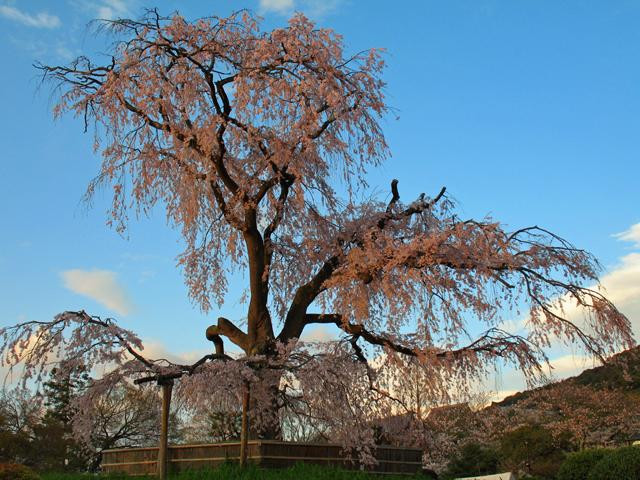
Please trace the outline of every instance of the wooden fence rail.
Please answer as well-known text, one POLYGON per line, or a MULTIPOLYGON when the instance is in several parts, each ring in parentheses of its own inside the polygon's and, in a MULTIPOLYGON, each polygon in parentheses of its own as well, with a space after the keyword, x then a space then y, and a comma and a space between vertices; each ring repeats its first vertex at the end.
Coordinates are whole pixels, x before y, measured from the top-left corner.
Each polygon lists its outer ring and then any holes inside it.
MULTIPOLYGON (((339 445, 332 444, 300 443, 265 440, 249 440, 248 445, 248 460, 266 468, 286 468, 300 462, 334 466, 352 470, 358 470, 362 467, 356 462, 347 458, 339 445)), ((238 462, 240 455, 240 442, 229 443, 169 446, 168 461, 169 471, 172 472, 217 466, 226 461, 238 462)), ((104 450, 102 461, 102 469, 106 472, 122 472, 132 475, 155 475, 157 471, 158 447, 104 450)), ((421 470, 422 451, 418 449, 380 446, 373 452, 379 464, 366 468, 373 473, 388 474, 413 474, 421 470)))

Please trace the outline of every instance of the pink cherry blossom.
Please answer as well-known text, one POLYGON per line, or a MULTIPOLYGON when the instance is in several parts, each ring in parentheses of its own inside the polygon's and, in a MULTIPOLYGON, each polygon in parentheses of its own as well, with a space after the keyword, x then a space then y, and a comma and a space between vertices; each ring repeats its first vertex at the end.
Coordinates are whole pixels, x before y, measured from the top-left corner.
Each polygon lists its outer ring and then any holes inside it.
POLYGON ((424 378, 424 397, 441 398, 486 374, 496 362, 512 362, 533 381, 546 360, 543 349, 559 338, 600 357, 633 344, 629 321, 602 293, 597 285, 598 264, 590 254, 538 226, 509 231, 495 219, 461 219, 445 190, 407 202, 401 201, 396 179, 391 184, 391 200, 366 199, 365 172, 390 156, 380 123, 387 111, 382 78, 384 63, 380 49, 348 54, 338 33, 317 27, 301 13, 293 16, 286 27, 261 32, 258 19, 243 11, 226 18, 211 17, 189 22, 177 14, 166 18, 152 10, 141 20, 117 20, 104 23, 119 39, 104 65, 82 56, 67 66, 39 66, 45 77, 63 92, 54 114, 74 113, 95 129, 95 149, 103 155, 99 175, 88 185, 87 198, 101 185, 109 185, 114 196, 108 223, 119 231, 126 230, 130 215, 147 215, 158 205, 165 209, 168 224, 181 232, 186 249, 178 257, 191 298, 205 313, 223 306, 230 276, 239 271, 247 274, 247 323, 244 331, 223 316, 205 332, 216 351, 192 365, 175 365, 144 358, 139 338, 111 322, 80 312, 65 312, 51 322, 32 322, 0 331, 4 364, 25 363, 25 378, 39 378, 52 362, 113 365, 112 372, 94 383, 94 392, 113 381, 147 377, 180 378, 177 392, 195 406, 205 404, 218 392, 252 391, 252 429, 278 435, 283 415, 297 415, 321 434, 337 439, 368 462, 373 441, 372 420, 396 413, 402 406, 402 379, 393 376, 413 368, 424 378), (306 326, 333 323, 344 335, 338 342, 308 345, 298 341, 306 326), (513 333, 503 325, 526 311, 526 332, 513 333), (241 359, 225 354, 224 341, 231 341, 245 353, 241 359), (584 315, 579 323, 565 314, 575 304, 584 315))

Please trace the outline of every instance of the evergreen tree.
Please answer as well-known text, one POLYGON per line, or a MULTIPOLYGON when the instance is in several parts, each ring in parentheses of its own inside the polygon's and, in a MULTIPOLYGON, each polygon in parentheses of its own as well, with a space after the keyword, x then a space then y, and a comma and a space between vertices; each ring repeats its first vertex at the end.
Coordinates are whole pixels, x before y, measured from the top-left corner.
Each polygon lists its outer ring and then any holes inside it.
POLYGON ((49 380, 43 384, 44 404, 46 408, 46 412, 40 424, 35 428, 32 449, 39 459, 39 468, 43 470, 70 471, 85 470, 89 461, 87 450, 73 439, 72 424, 72 419, 75 413, 73 407, 73 399, 82 393, 92 379, 83 366, 66 371, 53 368, 50 374, 49 380))

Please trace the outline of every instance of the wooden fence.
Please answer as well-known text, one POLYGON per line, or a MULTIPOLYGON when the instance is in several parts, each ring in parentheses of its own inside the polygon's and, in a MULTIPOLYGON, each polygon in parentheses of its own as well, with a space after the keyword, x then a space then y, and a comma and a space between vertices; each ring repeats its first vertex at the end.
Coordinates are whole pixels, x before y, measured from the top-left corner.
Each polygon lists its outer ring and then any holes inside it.
MULTIPOLYGON (((266 468, 285 468, 300 462, 334 466, 352 470, 358 470, 362 467, 356 462, 347 458, 339 445, 332 444, 300 443, 265 440, 249 440, 248 445, 248 460, 266 468)), ((168 462, 170 472, 217 466, 226 461, 238 462, 240 452, 240 442, 229 443, 169 446, 168 462)), ((112 449, 103 451, 102 468, 104 472, 123 472, 132 475, 151 475, 157 472, 158 447, 142 448, 112 449)), ((413 474, 421 470, 422 451, 418 449, 380 446, 373 452, 379 463, 366 469, 375 473, 386 474, 413 474)))

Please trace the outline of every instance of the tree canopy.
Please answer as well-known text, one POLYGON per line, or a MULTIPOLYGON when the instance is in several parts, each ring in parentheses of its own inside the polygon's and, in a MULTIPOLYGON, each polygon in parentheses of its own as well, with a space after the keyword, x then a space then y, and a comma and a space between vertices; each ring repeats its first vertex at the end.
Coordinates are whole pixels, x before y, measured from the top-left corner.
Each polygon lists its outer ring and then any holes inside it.
POLYGON ((325 415, 371 415, 374 403, 363 400, 367 395, 394 396, 376 384, 377 371, 415 363, 430 380, 426 390, 444 392, 455 383, 479 377, 498 358, 513 362, 528 375, 539 374, 545 348, 556 336, 601 357, 633 342, 629 322, 597 288, 598 261, 559 236, 535 225, 508 232, 498 221, 461 218, 444 190, 402 202, 397 180, 392 180, 390 202, 366 197, 365 171, 382 163, 389 155, 380 122, 387 112, 382 76, 384 61, 379 49, 347 54, 341 36, 330 30, 318 28, 302 14, 294 15, 285 27, 261 32, 258 19, 243 10, 226 18, 212 17, 189 21, 177 14, 164 18, 154 9, 141 19, 104 21, 100 24, 116 36, 108 61, 101 63, 84 55, 66 66, 39 65, 45 80, 52 81, 61 94, 55 115, 72 112, 84 118, 85 127, 95 126, 96 148, 103 156, 98 176, 88 185, 88 198, 103 184, 114 192, 109 224, 124 232, 130 213, 147 214, 156 205, 164 206, 169 224, 181 232, 187 248, 178 256, 192 300, 205 312, 222 307, 231 273, 241 271, 248 275, 246 329, 221 316, 205 333, 217 351, 191 366, 170 365, 142 357, 139 338, 113 323, 81 312, 66 312, 51 322, 32 322, 2 331, 4 362, 23 360, 27 343, 29 364, 42 367, 51 343, 62 347, 61 357, 90 364, 104 362, 126 365, 127 375, 168 374, 189 377, 195 397, 211 382, 219 388, 231 376, 271 385, 271 389, 309 399, 302 410, 321 408, 325 415), (306 349, 298 340, 308 324, 335 324, 344 334, 340 342, 306 349), (527 334, 510 331, 505 324, 524 304, 527 334), (249 360, 236 366, 223 348, 226 339, 242 349, 249 360), (584 315, 578 323, 565 313, 565 307, 576 303, 584 315), (270 363, 279 372, 268 381, 255 368, 270 363), (73 326, 83 333, 65 337, 61 331, 73 326), (330 387, 339 377, 343 387, 330 387), (28 343, 36 331, 35 347, 28 343))

